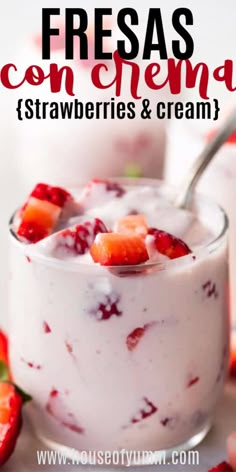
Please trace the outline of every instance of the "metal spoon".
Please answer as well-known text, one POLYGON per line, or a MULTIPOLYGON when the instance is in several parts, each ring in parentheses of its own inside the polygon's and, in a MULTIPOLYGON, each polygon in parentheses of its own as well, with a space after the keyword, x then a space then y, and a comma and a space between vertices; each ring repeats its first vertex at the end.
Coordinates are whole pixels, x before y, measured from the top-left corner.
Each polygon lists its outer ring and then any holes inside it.
POLYGON ((188 174, 181 187, 181 190, 175 201, 175 206, 185 209, 189 208, 191 204, 193 193, 198 182, 203 173, 217 152, 230 136, 236 129, 236 108, 230 114, 224 123, 219 130, 213 137, 206 145, 196 161, 190 170, 188 174))

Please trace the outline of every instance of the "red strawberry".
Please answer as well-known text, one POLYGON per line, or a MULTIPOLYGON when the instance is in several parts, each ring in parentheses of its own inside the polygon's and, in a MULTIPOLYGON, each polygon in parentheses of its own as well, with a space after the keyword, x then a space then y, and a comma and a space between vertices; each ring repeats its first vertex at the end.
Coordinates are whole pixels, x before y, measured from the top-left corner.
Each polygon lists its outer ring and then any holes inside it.
POLYGON ((188 246, 183 241, 168 233, 164 231, 154 228, 148 229, 148 234, 153 236, 156 249, 158 252, 170 258, 171 259, 175 259, 186 255, 192 252, 188 246))
POLYGON ((13 452, 15 448, 16 442, 20 432, 22 424, 22 417, 21 413, 22 407, 22 399, 20 395, 12 384, 4 382, 1 382, 0 385, 0 467, 6 462, 13 452))
POLYGON ((231 466, 231 465, 226 462, 223 462, 219 464, 208 471, 209 472, 234 472, 231 466))
POLYGON ((96 218, 92 222, 88 221, 76 226, 73 229, 69 228, 62 231, 55 236, 56 240, 56 246, 54 251, 54 255, 81 255, 86 253, 89 249, 94 241, 97 234, 102 233, 107 233, 108 230, 103 222, 100 219, 96 218))
POLYGON ((9 380, 9 372, 5 363, 1 361, 0 364, 0 467, 9 459, 15 448, 22 424, 22 404, 30 399, 30 397, 25 394, 9 380))
POLYGON ((47 201, 57 206, 62 208, 69 199, 72 198, 69 192, 59 187, 53 187, 49 185, 42 183, 40 183, 36 185, 36 186, 32 191, 30 196, 35 197, 35 198, 40 200, 47 201))
MULTIPOLYGON (((9 376, 10 381, 12 378, 10 371, 9 364, 9 358, 8 343, 8 339, 1 329, 0 332, 0 366, 4 365, 7 366, 7 373, 9 376)), ((1 370, 0 373, 1 374, 1 370)), ((1 378, 0 379, 1 382, 1 378)))
POLYGON ((112 233, 106 233, 104 234, 99 234, 96 238, 90 250, 90 253, 94 261, 104 266, 134 265, 146 262, 148 259, 148 253, 144 242, 141 237, 135 235, 112 233))
POLYGON ((25 205, 21 208, 20 217, 21 221, 17 231, 18 236, 30 243, 35 243, 49 235, 53 230, 60 218, 62 218, 64 212, 67 212, 67 208, 70 208, 72 214, 68 216, 73 216, 76 212, 75 204, 71 195, 65 190, 58 187, 52 187, 46 184, 41 184, 36 185, 36 186, 31 193, 29 198, 25 205))
POLYGON ((5 334, 4 334, 2 330, 0 330, 0 361, 3 361, 7 366, 8 364, 8 340, 5 334))
POLYGON ((30 243, 36 243, 42 239, 48 236, 48 231, 43 228, 42 226, 35 222, 22 222, 19 227, 17 231, 18 237, 22 238, 30 243))
POLYGON ((116 231, 120 233, 132 234, 136 233, 138 235, 142 237, 145 237, 147 233, 148 229, 146 220, 145 216, 141 214, 136 214, 138 215, 128 215, 118 220, 116 226, 116 231))

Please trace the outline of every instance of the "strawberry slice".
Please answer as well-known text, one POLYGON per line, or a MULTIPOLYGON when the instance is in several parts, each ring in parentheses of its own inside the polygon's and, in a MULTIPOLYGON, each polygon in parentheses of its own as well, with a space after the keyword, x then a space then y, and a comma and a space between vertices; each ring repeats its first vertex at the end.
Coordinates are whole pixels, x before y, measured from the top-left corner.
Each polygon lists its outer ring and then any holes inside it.
POLYGON ((4 334, 2 330, 0 330, 0 361, 3 361, 7 366, 8 364, 8 340, 5 334, 4 334))
POLYGON ((136 235, 111 233, 98 234, 90 249, 90 253, 94 261, 104 266, 134 265, 146 262, 148 259, 148 253, 144 242, 141 237, 136 235))
POLYGON ((236 432, 233 432, 227 439, 227 452, 229 460, 230 463, 234 471, 236 471, 236 432))
POLYGON ((9 383, 4 382, 0 382, 0 467, 6 462, 13 452, 15 448, 17 439, 19 435, 21 429, 22 423, 22 417, 21 413, 22 407, 22 398, 13 385, 9 383))
POLYGON ((224 461, 224 462, 221 463, 209 470, 208 472, 234 472, 231 466, 231 465, 224 461))
POLYGON ((54 251, 54 256, 62 256, 81 255, 87 252, 94 241, 97 234, 102 233, 107 233, 108 230, 103 222, 100 219, 96 218, 92 221, 87 221, 73 228, 69 228, 62 231, 55 235, 55 239, 56 243, 54 251))
POLYGON ((143 337, 145 333, 149 328, 155 324, 153 321, 152 323, 148 323, 141 327, 138 327, 133 330, 127 337, 126 340, 126 344, 129 351, 133 351, 136 348, 140 341, 143 337))
POLYGON ((171 259, 175 259, 186 255, 192 252, 190 248, 181 239, 177 238, 171 234, 161 230, 154 228, 148 229, 148 234, 153 236, 154 240, 155 247, 158 252, 166 256, 171 259))
POLYGON ((69 192, 59 187, 53 187, 49 185, 42 183, 38 183, 35 187, 31 193, 30 197, 31 196, 43 201, 47 201, 57 206, 62 208, 69 199, 72 198, 69 192))
POLYGON ((71 214, 66 216, 73 216, 76 212, 76 205, 71 195, 65 190, 59 187, 54 187, 41 183, 36 185, 36 186, 31 193, 28 200, 21 210, 20 215, 21 221, 16 233, 27 242, 31 243, 35 243, 49 235, 54 229, 60 218, 63 218, 63 213, 68 213, 69 209, 71 214))
POLYGON ((118 220, 116 224, 116 230, 118 233, 133 234, 135 233, 142 237, 146 237, 148 230, 148 228, 145 216, 141 214, 136 214, 138 215, 128 215, 118 220))
POLYGON ((2 361, 0 361, 0 467, 7 461, 15 449, 16 443, 22 427, 22 408, 23 404, 31 399, 31 398, 22 391, 10 381, 8 366, 2 361))

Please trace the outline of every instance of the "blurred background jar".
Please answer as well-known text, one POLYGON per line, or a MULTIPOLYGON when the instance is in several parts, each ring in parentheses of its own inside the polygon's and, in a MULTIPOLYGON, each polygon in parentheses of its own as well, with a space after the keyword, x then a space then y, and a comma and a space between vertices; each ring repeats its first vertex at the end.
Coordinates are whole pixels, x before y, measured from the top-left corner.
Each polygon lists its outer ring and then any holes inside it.
MULTIPOLYGON (((51 61, 42 61, 42 39, 40 33, 36 33, 27 39, 22 47, 18 59, 22 73, 29 64, 37 64, 47 73, 49 63, 54 62, 61 66, 70 66, 74 73, 74 98, 66 94, 63 78, 61 92, 56 94, 50 92, 49 80, 39 87, 25 85, 21 92, 23 99, 38 99, 42 102, 62 102, 78 100, 84 108, 86 102, 99 103, 112 102, 115 107, 118 102, 124 102, 127 111, 127 103, 135 101, 135 118, 109 118, 111 106, 108 106, 108 119, 103 118, 103 106, 99 107, 100 113, 100 119, 88 119, 84 117, 80 119, 34 119, 21 121, 16 127, 17 146, 17 162, 19 178, 26 193, 39 181, 44 181, 58 185, 73 187, 94 177, 103 178, 114 176, 139 176, 159 178, 163 176, 163 172, 166 142, 165 121, 156 119, 147 120, 141 119, 142 100, 138 101, 134 100, 130 93, 130 67, 125 65, 122 80, 121 97, 115 97, 115 87, 100 91, 92 84, 91 75, 92 68, 96 63, 94 59, 94 29, 92 24, 88 29, 88 60, 79 60, 79 38, 75 38, 74 45, 74 61, 65 61, 65 35, 63 19, 60 24, 56 23, 52 25, 60 29, 60 36, 51 39, 51 61)), ((118 31, 112 25, 113 37, 104 41, 104 49, 108 51, 115 51, 118 31)), ((103 77, 106 84, 112 82, 116 73, 113 61, 107 61, 108 70, 103 77)), ((145 89, 142 71, 139 92, 144 98, 148 98, 151 102, 156 94, 145 89)), ((138 61, 142 70, 146 64, 138 61)), ((163 92, 160 96, 165 99, 163 92)))
MULTIPOLYGON (((236 330, 236 225, 236 213, 235 209, 236 193, 236 132, 219 151, 199 182, 197 190, 220 204, 225 210, 228 215, 230 222, 230 276, 229 299, 231 313, 232 327, 236 330)), ((173 123, 172 128, 170 131, 171 135, 169 142, 166 163, 165 174, 166 180, 175 185, 180 185, 188 171, 208 140, 219 128, 221 120, 218 121, 203 122, 191 121, 186 121, 179 123, 173 123)), ((221 115, 223 119, 228 110, 232 107, 232 100, 225 108, 221 115)))

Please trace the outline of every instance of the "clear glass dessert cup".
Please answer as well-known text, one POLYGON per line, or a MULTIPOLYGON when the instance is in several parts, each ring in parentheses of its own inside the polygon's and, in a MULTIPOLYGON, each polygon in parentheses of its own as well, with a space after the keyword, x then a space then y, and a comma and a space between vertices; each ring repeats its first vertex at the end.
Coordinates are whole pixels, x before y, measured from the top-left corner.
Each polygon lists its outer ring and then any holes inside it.
MULTIPOLYGON (((194 204, 196 213, 202 221, 210 221, 215 235, 209 244, 182 258, 159 263, 127 267, 103 267, 93 264, 79 264, 74 261, 57 260, 43 255, 28 255, 29 247, 18 241, 11 228, 10 315, 10 356, 14 380, 34 398, 27 408, 37 436, 47 445, 73 458, 75 451, 93 451, 98 458, 98 451, 140 451, 161 451, 170 454, 173 450, 193 448, 203 439, 211 427, 216 405, 222 393, 228 366, 229 340, 228 289, 227 217, 221 207, 197 195, 194 204)), ((159 181, 146 181, 151 185, 159 186, 167 194, 174 192, 159 181)), ((133 185, 142 185, 142 181, 133 185)))

